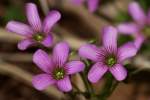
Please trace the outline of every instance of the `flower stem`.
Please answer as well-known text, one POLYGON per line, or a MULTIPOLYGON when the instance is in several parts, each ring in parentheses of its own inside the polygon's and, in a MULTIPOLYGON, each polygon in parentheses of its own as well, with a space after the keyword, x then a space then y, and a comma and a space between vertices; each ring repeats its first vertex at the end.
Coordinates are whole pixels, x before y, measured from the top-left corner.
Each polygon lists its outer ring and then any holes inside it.
POLYGON ((80 74, 85 85, 86 89, 87 92, 89 97, 87 98, 89 98, 94 95, 94 91, 93 88, 89 82, 86 76, 85 72, 84 72, 80 74))
POLYGON ((107 78, 106 81, 106 83, 102 89, 102 93, 97 96, 99 99, 103 100, 107 100, 107 96, 108 97, 112 94, 116 87, 117 87, 118 83, 116 80, 114 80, 113 76, 110 74, 108 74, 106 78, 107 78))

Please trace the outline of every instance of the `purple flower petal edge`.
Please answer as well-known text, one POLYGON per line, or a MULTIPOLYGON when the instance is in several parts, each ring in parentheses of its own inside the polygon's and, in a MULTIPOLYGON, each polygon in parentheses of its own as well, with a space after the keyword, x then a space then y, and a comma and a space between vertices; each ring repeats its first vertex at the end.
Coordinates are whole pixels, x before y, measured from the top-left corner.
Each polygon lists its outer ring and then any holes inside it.
POLYGON ((32 27, 36 32, 41 32, 42 30, 42 23, 40 19, 36 5, 33 3, 27 3, 26 6, 26 13, 28 21, 32 27))
POLYGON ((50 85, 55 83, 55 79, 54 81, 53 78, 48 74, 40 74, 35 76, 34 76, 32 80, 32 83, 34 87, 38 90, 43 90, 50 85))
POLYGON ((51 30, 51 29, 56 23, 57 22, 60 20, 61 16, 60 12, 59 12, 55 10, 51 11, 50 11, 47 16, 44 20, 43 24, 44 22, 43 26, 43 30, 45 33, 49 33, 51 30))
POLYGON ((68 74, 73 74, 83 71, 85 67, 84 63, 80 61, 72 61, 68 62, 65 66, 65 70, 66 69, 68 74))
POLYGON ((109 70, 115 78, 116 80, 121 81, 125 79, 127 75, 127 71, 122 65, 118 64, 114 66, 110 68, 109 69, 109 70))
POLYGON ((51 71, 53 67, 53 63, 52 60, 46 52, 40 49, 36 51, 33 56, 33 62, 42 70, 47 73, 50 73, 50 69, 51 71))
POLYGON ((144 25, 146 21, 146 15, 145 15, 143 10, 137 2, 133 2, 129 4, 129 9, 128 7, 129 11, 129 12, 133 18, 136 22, 142 25, 144 25))
POLYGON ((8 22, 8 24, 6 25, 6 29, 11 32, 13 32, 17 34, 29 37, 34 33, 32 29, 27 25, 16 21, 12 21, 8 22))

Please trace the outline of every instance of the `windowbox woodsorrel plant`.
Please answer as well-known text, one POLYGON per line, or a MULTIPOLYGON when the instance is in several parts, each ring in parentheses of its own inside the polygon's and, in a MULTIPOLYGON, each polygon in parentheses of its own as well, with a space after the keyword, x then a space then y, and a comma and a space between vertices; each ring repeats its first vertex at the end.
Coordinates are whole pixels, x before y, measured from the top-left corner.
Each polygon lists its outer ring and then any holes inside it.
POLYGON ((7 30, 11 32, 13 32, 17 34, 21 35, 25 37, 26 38, 22 40, 22 41, 18 43, 18 47, 20 50, 24 50, 28 48, 29 46, 34 45, 41 44, 45 46, 46 47, 48 47, 52 45, 53 41, 52 33, 51 30, 55 23, 57 23, 57 21, 61 18, 61 14, 57 11, 56 10, 50 11, 44 20, 43 23, 42 23, 40 18, 38 12, 36 5, 32 3, 28 3, 27 5, 26 3, 26 14, 28 21, 30 25, 27 25, 16 21, 12 21, 8 22, 7 26, 6 27, 7 30))
POLYGON ((150 9, 146 15, 144 11, 137 2, 131 2, 128 7, 128 11, 131 16, 132 17, 134 21, 132 22, 128 22, 122 23, 119 25, 118 26, 118 31, 122 34, 130 35, 134 37, 134 42, 137 48, 137 49, 141 49, 140 48, 143 43, 145 39, 146 38, 150 36, 150 9))
POLYGON ((80 72, 84 70, 84 63, 80 61, 74 61, 66 62, 68 61, 69 51, 70 51, 69 48, 68 44, 64 42, 60 42, 62 43, 59 43, 54 47, 52 56, 50 57, 47 53, 42 50, 38 50, 33 56, 33 62, 41 69, 45 72, 45 73, 37 75, 38 76, 33 77, 33 85, 36 89, 41 90, 45 89, 48 85, 52 85, 52 84, 57 86, 61 91, 67 92, 72 90, 72 86, 69 77, 69 75, 74 74, 80 72))
POLYGON ((135 56, 137 51, 137 50, 133 42, 129 42, 118 48, 117 45, 117 29, 113 28, 115 27, 108 26, 103 29, 103 33, 102 40, 103 46, 99 47, 96 46, 92 44, 87 44, 83 46, 79 49, 79 55, 84 58, 90 59, 91 60, 95 63, 91 69, 90 70, 88 74, 88 79, 93 83, 98 82, 107 71, 111 72, 113 76, 114 76, 116 80, 121 81, 125 79, 127 75, 127 71, 123 66, 123 62, 131 57, 135 56))
MULTIPOLYGON (((127 77, 128 73, 127 69, 124 66, 124 61, 127 60, 136 55, 138 49, 137 48, 134 42, 128 42, 118 48, 117 42, 118 32, 116 28, 112 26, 106 26, 102 31, 102 46, 97 46, 94 44, 86 44, 80 47, 78 51, 79 51, 80 60, 76 60, 70 61, 69 57, 69 53, 71 52, 70 48, 67 42, 60 42, 55 45, 51 56, 47 54, 43 49, 39 49, 34 53, 33 58, 33 62, 44 72, 35 76, 34 75, 32 82, 34 87, 38 90, 42 90, 46 88, 50 85, 56 86, 60 91, 65 92, 70 92, 74 95, 78 95, 78 94, 82 95, 86 98, 92 100, 105 100, 113 91, 119 82, 124 80, 127 77), (76 84, 72 85, 70 79, 72 74, 80 73, 82 79, 86 88, 86 91, 82 92, 77 87, 76 84), (100 93, 96 94, 92 86, 92 83, 97 83, 104 75, 106 73, 106 83, 100 93), (77 88, 75 92, 73 89, 73 86, 77 88)), ((43 23, 40 20, 36 5, 32 3, 27 3, 26 8, 27 18, 29 22, 30 26, 19 22, 13 21, 8 22, 6 27, 8 31, 14 32, 25 37, 25 39, 21 41, 18 45, 19 49, 23 50, 27 49, 30 45, 34 45, 39 43, 43 45, 48 48, 52 43, 53 39, 51 33, 51 29, 58 20, 60 19, 61 15, 58 11, 54 10, 49 12, 43 23)), ((134 7, 137 7, 137 4, 133 4, 134 7)), ((79 56, 76 54, 75 52, 76 56, 79 56)), ((69 96, 72 97, 72 95, 69 96)))

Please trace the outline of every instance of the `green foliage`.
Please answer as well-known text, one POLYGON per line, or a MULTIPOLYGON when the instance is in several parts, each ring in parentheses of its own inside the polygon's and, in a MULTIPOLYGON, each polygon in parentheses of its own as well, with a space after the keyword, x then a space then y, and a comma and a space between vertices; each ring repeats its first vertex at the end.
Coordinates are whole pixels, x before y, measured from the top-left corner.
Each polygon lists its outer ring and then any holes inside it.
POLYGON ((148 40, 146 44, 145 42, 142 46, 140 51, 142 52, 140 53, 149 53, 150 49, 150 46, 148 40))
POLYGON ((3 19, 5 23, 11 20, 15 20, 24 21, 25 20, 25 16, 21 8, 17 6, 11 6, 7 8, 4 16, 3 15, 3 19))
POLYGON ((121 22, 130 21, 131 20, 131 16, 127 13, 129 12, 125 12, 122 11, 118 12, 118 16, 117 14, 115 21, 119 23, 121 22))
POLYGON ((147 12, 149 10, 150 6, 150 0, 137 0, 145 11, 147 12))
POLYGON ((129 41, 133 41, 134 40, 132 36, 126 35, 120 35, 118 41, 119 45, 121 45, 129 41))

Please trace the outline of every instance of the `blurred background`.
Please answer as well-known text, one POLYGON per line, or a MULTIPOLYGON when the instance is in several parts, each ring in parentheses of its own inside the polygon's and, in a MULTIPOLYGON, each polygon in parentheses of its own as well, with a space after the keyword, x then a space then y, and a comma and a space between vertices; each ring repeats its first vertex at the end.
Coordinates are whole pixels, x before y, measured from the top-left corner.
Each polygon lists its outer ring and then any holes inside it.
MULTIPOLYGON (((33 53, 37 50, 37 47, 31 47, 25 51, 21 51, 17 49, 17 44, 21 37, 13 33, 10 33, 5 30, 5 26, 9 20, 14 20, 22 22, 27 23, 25 12, 25 3, 30 2, 34 2, 38 7, 39 13, 42 20, 49 10, 54 9, 58 10, 62 13, 62 18, 56 26, 53 29, 54 36, 56 41, 55 42, 59 41, 64 40, 68 42, 72 48, 72 50, 76 50, 83 44, 89 41, 94 40, 98 40, 97 44, 100 44, 100 35, 102 27, 106 25, 116 25, 119 23, 132 20, 127 11, 128 5, 132 0, 101 0, 98 8, 95 13, 88 12, 86 3, 79 5, 75 5, 69 2, 69 0, 0 0, 0 100, 68 100, 64 97, 68 94, 60 93, 55 87, 50 87, 46 90, 42 91, 38 91, 33 88, 31 82, 33 75, 40 73, 40 71, 32 62, 32 57, 33 53)), ((123 82, 116 88, 114 92, 107 100, 150 100, 150 39, 146 40, 138 54, 131 62, 128 66, 129 71, 133 71, 133 73, 128 79, 123 82)), ((146 13, 150 7, 150 0, 137 0, 146 13)), ((76 82, 79 86, 84 92, 84 88, 80 82, 80 79, 78 79, 78 75, 74 76, 72 81, 76 82)), ((119 36, 119 44, 123 43, 131 38, 127 36, 119 36)), ((94 84, 95 90, 97 91, 101 89, 101 85, 103 85, 105 78, 98 84, 94 84)), ((76 100, 86 100, 81 96, 77 96, 79 97, 73 98, 76 100)))

